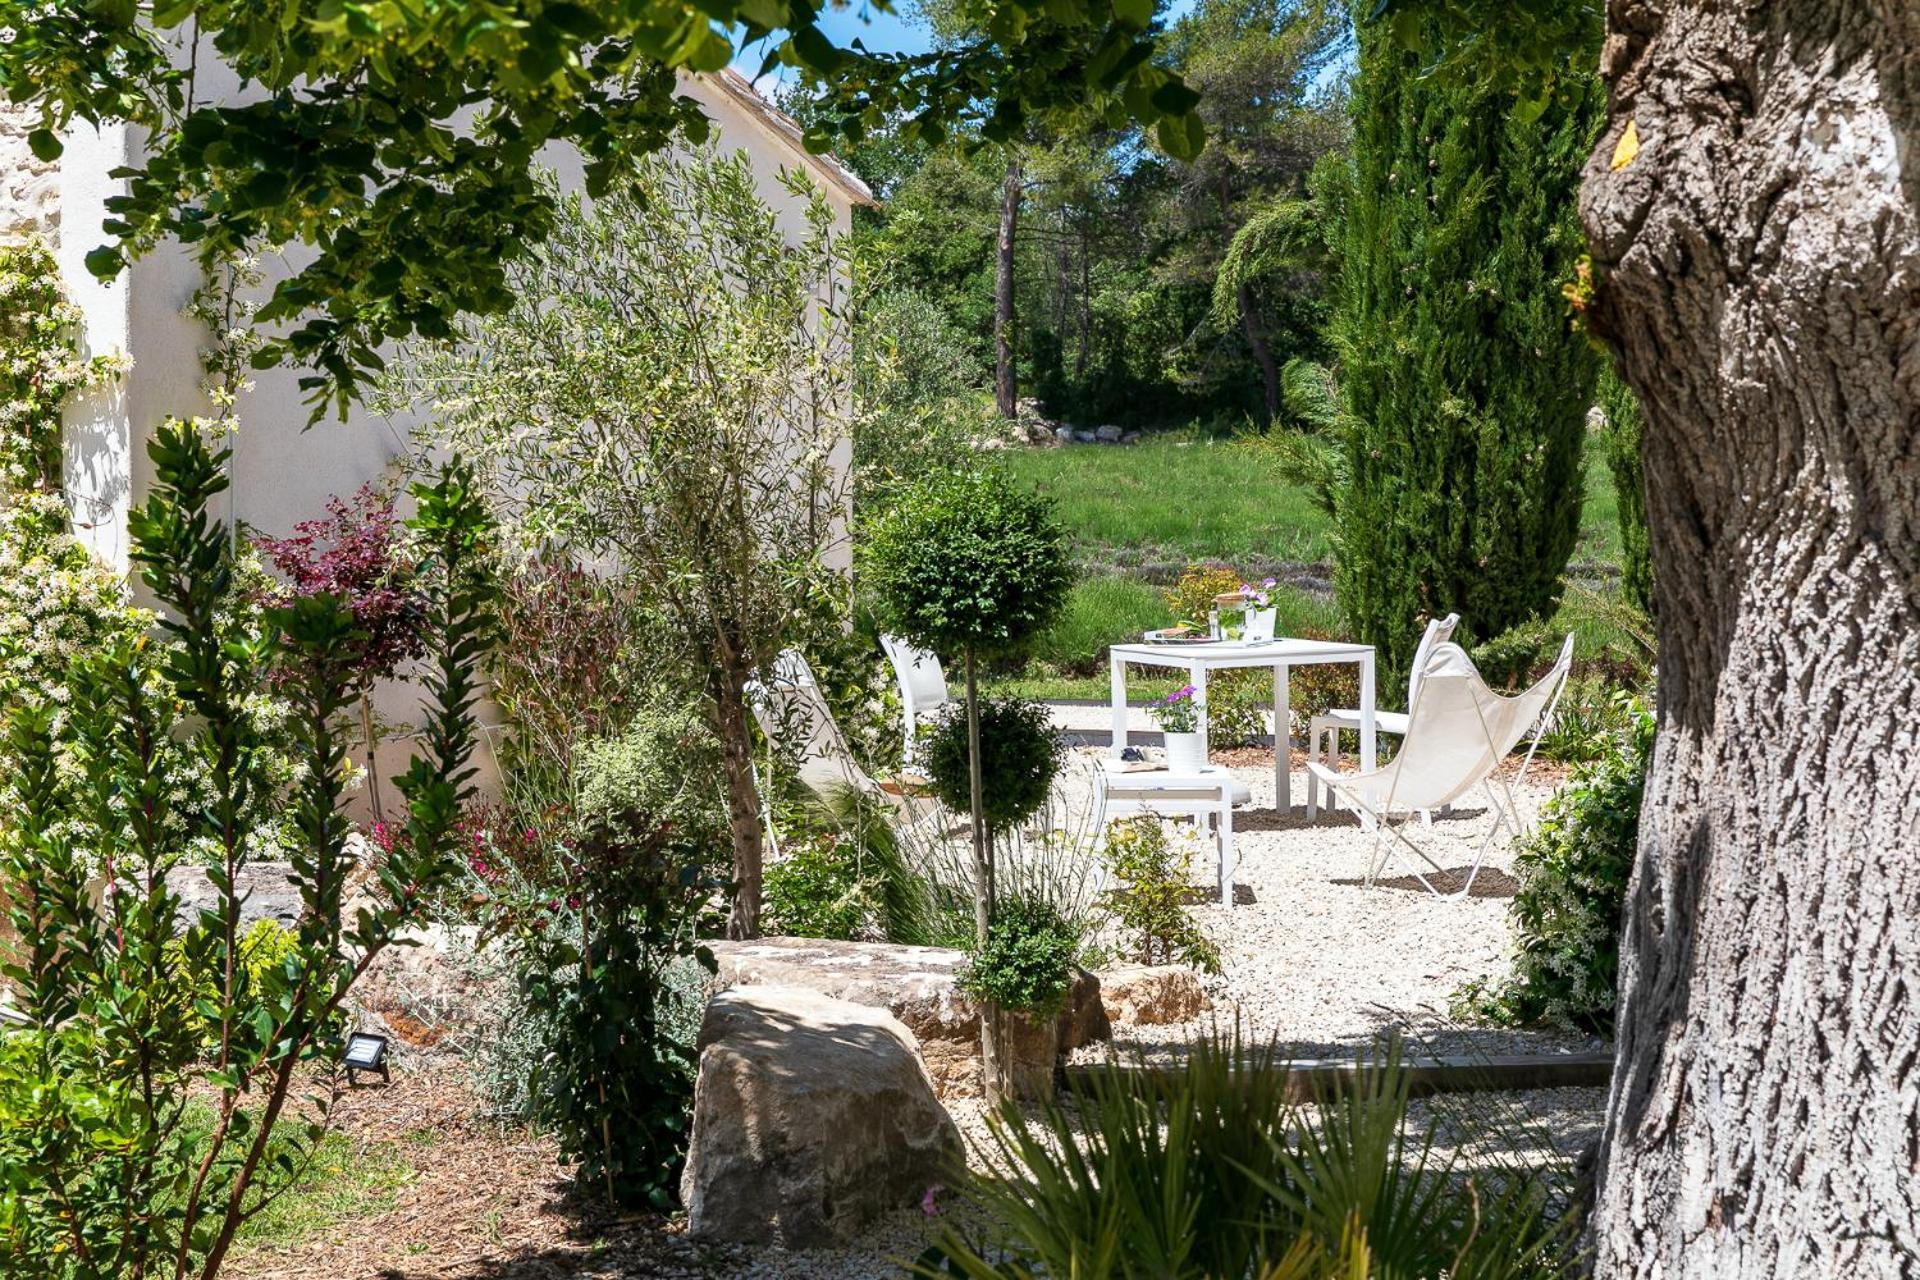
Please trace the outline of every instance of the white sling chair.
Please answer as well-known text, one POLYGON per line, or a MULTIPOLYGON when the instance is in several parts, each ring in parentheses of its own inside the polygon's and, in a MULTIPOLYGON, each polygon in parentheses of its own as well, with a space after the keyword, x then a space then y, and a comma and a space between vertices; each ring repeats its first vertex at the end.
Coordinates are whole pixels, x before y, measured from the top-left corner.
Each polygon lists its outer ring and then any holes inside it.
MULTIPOLYGON (((1343 730, 1361 731, 1362 714, 1356 709, 1331 709, 1311 719, 1307 741, 1308 759, 1338 769, 1340 736, 1343 730)), ((1429 622, 1415 651, 1410 674, 1407 706, 1411 709, 1417 697, 1424 666, 1434 647, 1449 641, 1459 621, 1459 614, 1452 614, 1429 622)), ((1377 732, 1404 736, 1407 731, 1408 713, 1376 712, 1374 719, 1377 732)), ((1317 819, 1319 782, 1317 775, 1309 769, 1306 782, 1307 815, 1310 822, 1317 819)), ((1421 810, 1423 821, 1431 825, 1432 810, 1421 810)))
POLYGON ((1495 836, 1503 829, 1518 836, 1518 804, 1512 786, 1523 781, 1538 744, 1538 728, 1549 722, 1571 668, 1574 638, 1569 634, 1550 672, 1530 689, 1509 698, 1490 690, 1463 649, 1449 642, 1434 646, 1424 665, 1401 748, 1389 765, 1366 773, 1342 774, 1314 761, 1307 767, 1333 792, 1350 802, 1372 821, 1377 834, 1366 883, 1371 887, 1388 860, 1405 848, 1438 873, 1446 870, 1407 835, 1405 822, 1396 826, 1389 820, 1394 811, 1435 810, 1454 803, 1474 788, 1484 784, 1496 819, 1476 852, 1464 885, 1454 894, 1442 894, 1415 864, 1407 864, 1421 884, 1437 897, 1466 897, 1495 836), (1495 770, 1531 730, 1535 737, 1513 782, 1494 780, 1495 770))
POLYGON ((882 797, 912 822, 931 816, 935 806, 918 806, 904 790, 890 788, 872 778, 858 763, 834 719, 805 656, 794 649, 779 654, 768 682, 750 684, 747 691, 754 716, 768 742, 795 754, 799 781, 815 794, 824 797, 837 788, 849 788, 865 794, 882 797))
POLYGON ((903 707, 903 744, 902 767, 910 767, 917 762, 917 732, 919 719, 945 706, 951 701, 943 668, 937 655, 914 646, 899 637, 883 634, 879 639, 898 680, 903 707))

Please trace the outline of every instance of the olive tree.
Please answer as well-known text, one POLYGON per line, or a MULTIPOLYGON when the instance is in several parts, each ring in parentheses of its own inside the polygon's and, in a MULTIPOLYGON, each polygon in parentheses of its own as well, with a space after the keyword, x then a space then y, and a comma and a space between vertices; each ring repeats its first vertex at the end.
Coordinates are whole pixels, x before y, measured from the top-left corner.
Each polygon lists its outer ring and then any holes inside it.
POLYGON ((432 445, 451 444, 473 460, 505 527, 527 553, 565 553, 619 578, 648 620, 648 652, 666 675, 681 679, 722 743, 736 890, 729 934, 748 938, 757 934, 764 838, 748 689, 802 625, 804 602, 831 581, 831 553, 845 542, 845 470, 849 362, 839 288, 841 249, 824 195, 793 177, 810 201, 805 230, 789 245, 760 196, 744 153, 700 152, 641 161, 633 189, 591 204, 569 198, 547 243, 508 269, 517 301, 507 312, 464 322, 453 344, 411 347, 396 361, 382 399, 432 409, 432 445))
MULTIPOLYGON (((910 490, 866 528, 862 561, 879 602, 884 627, 935 653, 961 656, 965 679, 969 805, 972 838, 977 946, 986 946, 995 907, 988 807, 983 791, 978 670, 982 660, 1018 653, 1056 617, 1073 576, 1066 535, 1048 501, 997 472, 968 470, 933 477, 910 490)), ((981 1017, 983 1072, 990 1095, 999 1096, 1005 1083, 998 1041, 998 1010, 988 1008, 981 1017)))

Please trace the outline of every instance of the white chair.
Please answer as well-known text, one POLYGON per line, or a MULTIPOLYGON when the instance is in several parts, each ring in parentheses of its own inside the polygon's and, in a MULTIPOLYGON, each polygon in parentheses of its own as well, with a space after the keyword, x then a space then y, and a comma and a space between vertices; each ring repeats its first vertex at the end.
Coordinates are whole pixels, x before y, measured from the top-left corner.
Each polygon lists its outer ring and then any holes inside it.
POLYGON ((883 634, 879 639, 898 681, 903 708, 903 768, 917 763, 917 729, 919 719, 944 707, 951 701, 943 668, 936 654, 918 648, 901 638, 883 634))
POLYGON ((1538 744, 1538 729, 1549 722, 1571 669, 1574 638, 1569 634, 1550 672, 1530 689, 1508 698, 1489 688, 1463 649, 1451 643, 1435 644, 1424 665, 1401 749, 1387 766, 1365 773, 1341 774, 1318 762, 1309 762, 1309 771, 1371 819, 1377 833, 1366 882, 1371 887, 1388 860, 1404 848, 1437 872, 1446 870, 1406 834, 1407 823, 1392 824, 1394 810, 1434 810, 1453 803, 1475 787, 1484 785, 1495 815, 1493 824, 1477 850, 1463 886, 1454 894, 1442 894, 1416 865, 1408 864, 1414 875, 1435 897, 1466 897, 1494 838, 1504 829, 1516 837, 1520 832, 1514 786, 1523 781, 1538 744), (1535 737, 1513 782, 1494 781, 1495 770, 1530 731, 1535 737))
MULTIPOLYGON (((1311 718, 1307 740, 1308 762, 1319 762, 1334 770, 1338 768, 1340 736, 1343 730, 1361 731, 1361 713, 1356 709, 1333 709, 1311 718)), ((1429 622, 1416 649, 1411 669, 1407 706, 1411 708, 1417 696, 1423 668, 1435 645, 1448 642, 1459 621, 1459 615, 1451 614, 1429 622)), ((1375 712, 1375 732, 1405 735, 1409 716, 1404 713, 1375 712)), ((1310 821, 1317 819, 1319 786, 1316 774, 1309 768, 1306 787, 1307 816, 1310 821)), ((1431 810, 1421 812, 1423 820, 1431 824, 1431 810)))
POLYGON ((1101 760, 1102 767, 1095 775, 1095 830, 1104 832, 1109 821, 1129 816, 1186 817, 1208 821, 1216 843, 1218 884, 1222 903, 1231 907, 1237 859, 1234 849, 1232 810, 1235 803, 1247 803, 1251 797, 1247 787, 1224 768, 1211 766, 1177 773, 1163 770, 1125 772, 1121 762, 1110 758, 1101 760))
POLYGON ((904 786, 885 784, 872 778, 858 763, 839 728, 804 655, 795 650, 785 650, 777 657, 769 682, 749 684, 748 695, 753 714, 771 748, 792 753, 800 783, 823 798, 837 788, 849 788, 865 794, 883 797, 906 817, 924 819, 928 813, 915 814, 914 798, 904 786))

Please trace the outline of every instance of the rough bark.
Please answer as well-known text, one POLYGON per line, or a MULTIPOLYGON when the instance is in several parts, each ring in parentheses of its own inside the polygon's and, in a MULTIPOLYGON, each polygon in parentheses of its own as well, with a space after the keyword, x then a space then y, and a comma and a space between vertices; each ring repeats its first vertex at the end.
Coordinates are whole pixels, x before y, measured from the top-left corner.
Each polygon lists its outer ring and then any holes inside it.
POLYGON ((1251 288, 1243 283, 1237 290, 1236 295, 1246 339, 1262 375, 1263 397, 1263 410, 1261 421, 1263 427, 1271 423, 1278 411, 1280 394, 1279 369, 1271 348, 1259 323, 1251 288))
POLYGON ((1018 220, 1022 195, 1022 162, 1016 149, 1010 155, 1003 183, 997 245, 994 324, 996 406, 1001 416, 1011 419, 1017 416, 1018 389, 1014 345, 1015 303, 1015 256, 1018 220))
POLYGON ((1644 459, 1660 644, 1659 735, 1624 926, 1618 1049, 1593 1218, 1596 1275, 1748 1277, 1909 1274, 1920 1265, 1920 710, 1920 6, 1906 0, 1611 0, 1603 71, 1613 91, 1610 122, 1589 165, 1582 206, 1601 280, 1593 313, 1647 412, 1644 459), (1616 146, 1631 121, 1639 154, 1616 169, 1616 146))

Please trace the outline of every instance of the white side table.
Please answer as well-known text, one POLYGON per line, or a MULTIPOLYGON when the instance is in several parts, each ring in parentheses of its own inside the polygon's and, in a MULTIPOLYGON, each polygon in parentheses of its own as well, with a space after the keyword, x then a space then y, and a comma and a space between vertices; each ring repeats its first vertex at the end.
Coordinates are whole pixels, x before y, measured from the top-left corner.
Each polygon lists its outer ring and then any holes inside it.
POLYGON ((1113 732, 1110 754, 1118 758, 1128 745, 1126 668, 1129 663, 1186 671, 1204 720, 1208 671, 1248 668, 1272 668, 1274 678, 1276 810, 1291 812, 1290 768, 1291 732, 1288 677, 1289 667, 1330 663, 1351 663, 1359 666, 1360 770, 1371 771, 1376 763, 1375 710, 1375 652, 1372 646, 1343 642, 1282 638, 1269 641, 1226 641, 1186 644, 1125 643, 1110 647, 1113 732))

